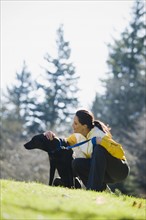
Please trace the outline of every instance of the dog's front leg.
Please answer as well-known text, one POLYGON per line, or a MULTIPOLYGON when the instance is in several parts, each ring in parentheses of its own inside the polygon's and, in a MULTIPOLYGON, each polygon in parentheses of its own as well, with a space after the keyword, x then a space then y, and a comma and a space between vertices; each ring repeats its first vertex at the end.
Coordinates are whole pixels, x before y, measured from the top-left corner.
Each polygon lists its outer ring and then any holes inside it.
POLYGON ((50 167, 49 178, 49 185, 52 185, 55 173, 56 167, 56 162, 54 158, 50 155, 48 153, 50 163, 50 167))

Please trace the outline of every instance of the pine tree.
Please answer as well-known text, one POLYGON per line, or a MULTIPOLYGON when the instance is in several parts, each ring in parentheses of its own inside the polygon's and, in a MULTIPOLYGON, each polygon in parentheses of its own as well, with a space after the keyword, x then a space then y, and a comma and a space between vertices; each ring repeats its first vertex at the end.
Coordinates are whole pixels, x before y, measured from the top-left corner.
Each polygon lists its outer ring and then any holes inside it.
POLYGON ((69 46, 69 42, 65 41, 64 34, 63 25, 61 25, 57 31, 57 38, 56 42, 57 48, 57 56, 54 58, 47 53, 44 58, 47 63, 47 68, 45 68, 45 79, 44 84, 37 83, 37 87, 43 91, 44 95, 44 100, 38 107, 38 111, 42 112, 42 114, 39 118, 45 123, 47 128, 52 129, 56 126, 56 130, 60 131, 66 123, 71 121, 71 114, 74 113, 74 109, 76 109, 78 105, 78 98, 77 100, 78 92, 77 81, 79 77, 76 76, 75 69, 74 65, 70 61, 71 50, 69 46))
POLYGON ((25 62, 26 61, 24 61, 22 69, 20 72, 21 73, 16 73, 15 85, 12 85, 8 87, 5 95, 5 110, 3 113, 5 114, 5 118, 10 120, 10 119, 16 122, 18 122, 19 125, 21 125, 21 130, 19 127, 19 132, 17 133, 27 133, 29 129, 28 130, 29 125, 31 122, 33 114, 33 110, 35 109, 35 102, 36 100, 35 95, 33 89, 33 83, 31 77, 31 73, 27 70, 27 66, 25 62))
MULTIPOLYGON (((103 103, 104 104, 100 105, 99 111, 94 112, 96 116, 101 110, 101 117, 110 124, 114 131, 117 137, 127 137, 127 131, 136 130, 137 121, 140 116, 145 110, 145 103, 146 99, 145 92, 146 85, 145 70, 146 56, 145 52, 146 46, 144 43, 146 39, 145 33, 144 12, 144 6, 143 2, 136 1, 133 10, 133 17, 132 21, 129 26, 121 35, 121 40, 114 40, 114 43, 108 45, 109 49, 109 58, 107 62, 110 70, 107 74, 107 80, 103 80, 107 91, 105 93, 101 98, 103 103)), ((99 105, 94 100, 93 109, 95 109, 95 105, 99 105)))

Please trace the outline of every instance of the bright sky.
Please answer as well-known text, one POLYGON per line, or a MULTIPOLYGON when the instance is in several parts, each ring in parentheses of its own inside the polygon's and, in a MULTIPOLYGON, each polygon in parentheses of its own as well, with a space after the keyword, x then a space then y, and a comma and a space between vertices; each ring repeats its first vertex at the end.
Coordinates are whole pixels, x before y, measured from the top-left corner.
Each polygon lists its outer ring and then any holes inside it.
POLYGON ((80 95, 80 100, 82 107, 89 107, 94 99, 95 92, 101 90, 101 86, 99 79, 104 77, 107 70, 106 61, 108 57, 108 49, 106 44, 112 42, 112 37, 118 38, 120 34, 130 22, 131 18, 131 9, 134 0, 110 1, 112 0, 102 1, 54 1, 40 1, 27 1, 1 0, 1 86, 4 88, 13 82, 17 71, 21 71, 23 62, 25 60, 29 70, 33 75, 34 80, 44 71, 39 67, 44 65, 44 57, 46 53, 53 55, 56 47, 56 31, 61 23, 64 24, 64 32, 65 40, 69 41, 72 52, 70 62, 71 60, 76 68, 77 73, 80 77, 79 86, 81 90, 80 95))

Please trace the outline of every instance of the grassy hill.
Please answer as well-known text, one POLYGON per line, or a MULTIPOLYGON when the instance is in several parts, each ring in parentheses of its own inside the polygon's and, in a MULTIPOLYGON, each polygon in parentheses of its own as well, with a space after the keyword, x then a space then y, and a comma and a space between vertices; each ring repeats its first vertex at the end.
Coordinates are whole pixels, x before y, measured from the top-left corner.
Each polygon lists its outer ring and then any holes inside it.
POLYGON ((31 220, 52 220, 63 219, 61 220, 70 219, 80 220, 87 219, 96 219, 103 220, 105 219, 110 220, 110 219, 114 220, 139 219, 137 220, 146 219, 146 200, 139 198, 131 197, 123 195, 118 194, 110 194, 104 192, 100 193, 78 189, 70 189, 58 187, 52 187, 38 183, 33 182, 29 183, 12 181, 13 180, 0 180, 1 188, 1 219, 20 220, 28 219, 31 220))

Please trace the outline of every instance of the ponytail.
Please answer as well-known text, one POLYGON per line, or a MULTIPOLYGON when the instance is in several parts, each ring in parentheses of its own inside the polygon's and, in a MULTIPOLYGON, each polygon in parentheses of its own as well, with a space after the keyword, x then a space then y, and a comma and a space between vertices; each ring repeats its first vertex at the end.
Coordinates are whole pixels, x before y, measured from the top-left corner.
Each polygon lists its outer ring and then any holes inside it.
POLYGON ((111 136, 110 130, 112 129, 108 126, 110 125, 106 125, 102 122, 98 120, 95 120, 94 123, 94 125, 104 132, 105 133, 109 133, 111 136))

